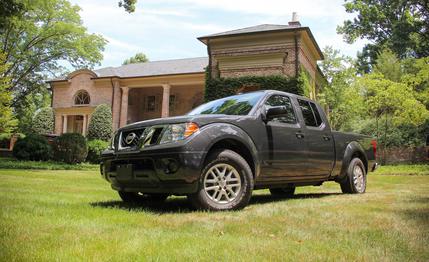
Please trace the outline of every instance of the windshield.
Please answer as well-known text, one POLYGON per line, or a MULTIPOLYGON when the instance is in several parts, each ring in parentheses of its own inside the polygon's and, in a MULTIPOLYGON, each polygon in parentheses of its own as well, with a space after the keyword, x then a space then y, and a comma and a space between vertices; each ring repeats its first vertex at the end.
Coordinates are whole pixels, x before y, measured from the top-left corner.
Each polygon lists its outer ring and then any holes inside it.
POLYGON ((189 112, 188 115, 209 114, 214 114, 237 115, 247 115, 263 95, 263 92, 254 92, 232 96, 216 100, 203 104, 189 112))

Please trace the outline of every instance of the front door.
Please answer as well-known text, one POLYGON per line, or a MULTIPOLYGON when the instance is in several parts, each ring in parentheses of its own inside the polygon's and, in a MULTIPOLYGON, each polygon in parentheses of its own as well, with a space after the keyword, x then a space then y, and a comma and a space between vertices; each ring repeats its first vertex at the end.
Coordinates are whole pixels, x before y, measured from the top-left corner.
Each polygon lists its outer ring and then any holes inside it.
POLYGON ((264 106, 267 108, 275 106, 285 106, 288 110, 288 116, 273 119, 267 122, 265 126, 266 130, 267 144, 265 167, 262 175, 264 180, 273 181, 280 181, 295 177, 299 177, 306 173, 307 153, 307 149, 301 126, 296 116, 291 100, 288 96, 275 94, 267 99, 264 106))

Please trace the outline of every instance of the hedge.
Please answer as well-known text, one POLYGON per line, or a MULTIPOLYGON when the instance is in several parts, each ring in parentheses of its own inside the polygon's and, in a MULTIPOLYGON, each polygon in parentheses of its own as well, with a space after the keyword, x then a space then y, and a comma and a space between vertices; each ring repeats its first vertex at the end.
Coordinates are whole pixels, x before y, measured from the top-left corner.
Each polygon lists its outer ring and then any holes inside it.
POLYGON ((31 134, 23 138, 18 139, 18 140, 14 146, 13 150, 13 154, 17 159, 22 160, 45 161, 50 159, 52 155, 51 147, 48 143, 48 140, 44 137, 40 135, 36 134, 31 134))
POLYGON ((88 131, 87 138, 90 140, 98 139, 108 141, 111 139, 112 131, 112 114, 110 106, 102 104, 97 106, 91 117, 88 127, 88 131))
POLYGON ((43 108, 36 112, 33 118, 32 123, 32 131, 38 134, 52 134, 54 129, 54 114, 52 108, 48 107, 49 108, 43 108))
POLYGON ((54 150, 54 156, 55 160, 63 162, 70 164, 80 163, 85 161, 88 152, 86 140, 81 134, 75 133, 65 133, 58 137, 55 141, 53 146, 54 150))

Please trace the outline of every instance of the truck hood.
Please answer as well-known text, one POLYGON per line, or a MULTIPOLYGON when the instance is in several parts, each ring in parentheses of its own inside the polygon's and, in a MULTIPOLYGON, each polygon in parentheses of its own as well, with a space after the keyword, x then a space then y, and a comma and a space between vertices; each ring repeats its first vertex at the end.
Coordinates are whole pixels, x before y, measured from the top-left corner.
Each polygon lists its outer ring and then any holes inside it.
POLYGON ((134 123, 123 127, 118 130, 120 131, 133 129, 137 129, 143 127, 159 125, 176 124, 181 123, 194 122, 201 127, 208 124, 215 123, 228 123, 232 122, 246 120, 244 119, 254 118, 254 116, 249 116, 225 115, 208 114, 204 115, 187 115, 174 117, 160 118, 148 120, 143 121, 134 123))

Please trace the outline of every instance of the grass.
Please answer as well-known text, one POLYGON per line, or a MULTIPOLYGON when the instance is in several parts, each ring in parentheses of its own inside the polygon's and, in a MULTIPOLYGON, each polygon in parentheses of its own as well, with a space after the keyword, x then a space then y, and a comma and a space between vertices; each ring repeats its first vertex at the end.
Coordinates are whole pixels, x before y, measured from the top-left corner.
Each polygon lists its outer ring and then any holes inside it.
POLYGON ((309 260, 372 261, 429 261, 429 176, 383 175, 369 174, 367 193, 362 195, 342 195, 337 184, 330 182, 320 187, 304 187, 298 189, 296 197, 282 200, 271 198, 268 191, 256 191, 249 206, 240 211, 211 213, 192 211, 184 198, 172 197, 162 206, 141 205, 137 206, 123 204, 96 171, 38 170, 0 170, 0 261, 91 260, 101 261, 158 260, 199 260, 203 261, 222 260, 276 260, 305 261, 309 260))
POLYGON ((20 161, 16 159, 12 158, 0 158, 0 169, 22 169, 45 170, 99 170, 99 165, 92 164, 88 163, 72 164, 67 164, 62 162, 48 161, 20 161))
POLYGON ((375 174, 380 175, 429 175, 429 165, 425 165, 421 164, 419 165, 400 165, 382 166, 375 171, 375 174))

